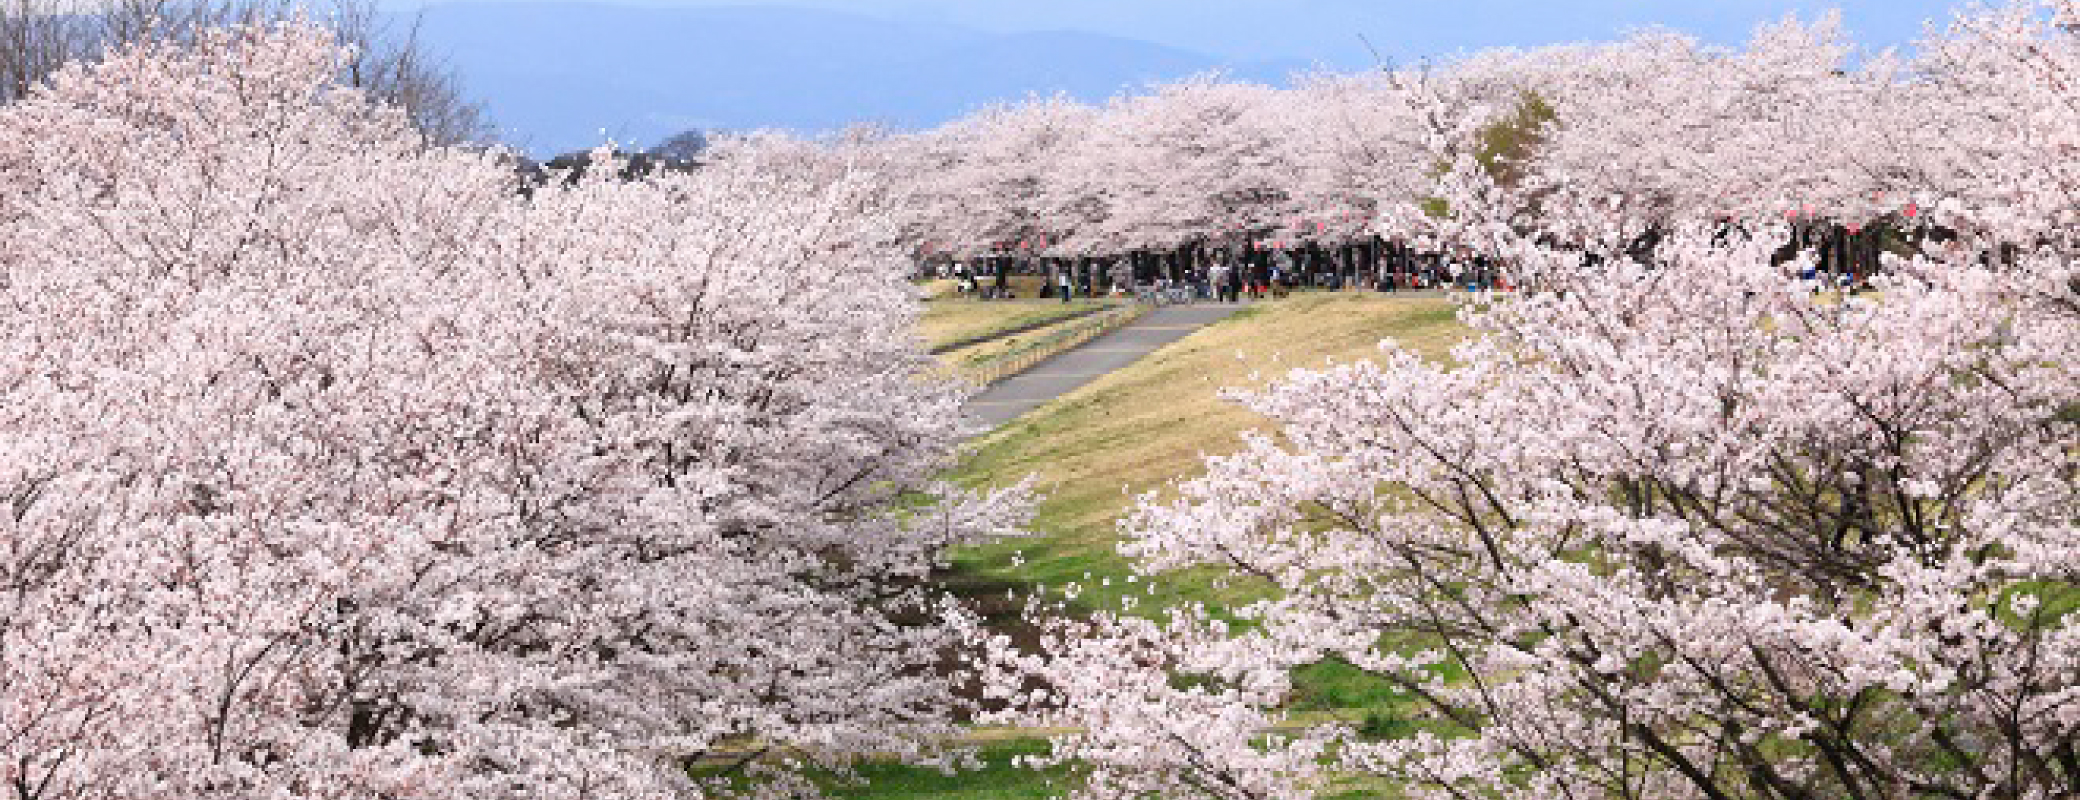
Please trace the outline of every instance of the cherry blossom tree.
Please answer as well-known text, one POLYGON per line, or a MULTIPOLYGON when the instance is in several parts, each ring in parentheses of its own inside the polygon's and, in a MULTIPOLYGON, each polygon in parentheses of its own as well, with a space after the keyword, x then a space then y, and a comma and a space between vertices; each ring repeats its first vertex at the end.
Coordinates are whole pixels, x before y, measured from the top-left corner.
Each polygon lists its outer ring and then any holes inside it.
POLYGON ((1433 96, 1421 88, 1433 74, 1418 70, 1380 71, 1345 74, 1322 72, 1304 76, 1294 91, 1282 145, 1301 172, 1291 191, 1301 216, 1335 224, 1339 234, 1372 233, 1381 209, 1425 195, 1433 188, 1438 165, 1447 161, 1444 150, 1453 141, 1436 123, 1451 124, 1425 114, 1443 107, 1426 102, 1433 96))
POLYGON ((1893 169, 1903 179, 1888 188, 1896 199, 1905 194, 1941 223, 1994 242, 2033 248, 2040 243, 2054 244, 2070 252, 2075 190, 2080 184, 2071 161, 2080 114, 2072 104, 2073 80, 2080 75, 2080 29, 2071 24, 2080 17, 2080 7, 2068 1, 2018 2, 1977 14, 1961 15, 1922 44, 1922 57, 1915 63, 1924 115, 1917 124, 1902 124, 1898 115, 1885 132, 1903 146, 1894 149, 1893 169))
POLYGON ((931 761, 961 704, 941 664, 960 617, 921 582, 950 544, 1010 531, 1023 513, 1022 491, 970 494, 933 483, 957 439, 961 391, 934 381, 911 330, 915 309, 880 191, 843 171, 778 170, 748 147, 692 174, 621 183, 600 175, 524 198, 496 156, 425 147, 404 113, 337 83, 343 51, 318 30, 292 26, 207 31, 186 47, 148 44, 62 71, 0 116, 0 576, 0 781, 21 798, 693 796, 746 773, 768 772, 755 792, 811 792, 800 766, 840 770, 863 753, 931 761))
POLYGON ((1088 796, 1308 797, 1360 775, 1392 782, 1414 798, 2057 798, 2080 792, 2080 437, 2080 282, 2069 240, 2072 33, 2050 23, 2068 2, 1971 12, 1937 35, 1911 70, 1877 58, 1863 74, 1842 68, 1829 25, 1767 27, 1746 52, 1710 55, 1659 34, 1610 47, 1608 66, 1563 63, 1525 77, 1558 114, 1524 184, 1543 191, 1536 228, 1494 224, 1521 200, 1459 161, 1440 182, 1484 234, 1539 255, 1555 291, 1468 304, 1461 317, 1480 334, 1440 366, 1386 342, 1379 361, 1292 372, 1280 385, 1237 398, 1280 424, 1167 494, 1145 497, 1122 527, 1149 580, 1181 567, 1221 566, 1276 587, 1272 597, 1239 610, 1240 630, 1195 607, 1155 620, 1120 613, 1055 623, 1037 653, 995 639, 990 685, 1014 706, 1002 719, 1070 729, 1041 761, 1089 764, 1088 796), (1806 197, 1837 220, 1912 201, 1961 226, 1973 247, 1888 260, 1875 297, 1816 299, 1772 253, 1791 235, 1782 203, 1806 197), (1369 736, 1347 727, 1280 725, 1292 667, 1334 659, 1396 688, 1420 714, 1411 733, 1369 736), (1570 231, 1615 241, 1650 221, 1666 234, 1650 258, 1584 264, 1576 250, 1541 245, 1540 235, 1570 231), (1714 170, 1746 156, 1766 166, 1724 174, 1724 194, 1713 192, 1714 170), (1980 259, 1974 249, 2006 243, 2005 257, 1980 259))
POLYGON ((1276 583, 1281 595, 1241 611, 1259 627, 1238 636, 1190 612, 1165 625, 1127 618, 1060 626, 1049 658, 1005 655, 997 684, 1007 692, 1038 676, 1049 686, 1025 721, 1088 730, 1057 742, 1056 758, 1093 762, 1097 797, 1192 788, 1214 797, 1302 797, 1344 771, 1390 776, 1419 796, 1807 797, 2059 797, 2080 789, 2071 749, 2080 738, 2080 633, 2070 616, 2080 551, 2072 357, 2080 334, 2071 264, 2046 259, 2007 270, 1962 263, 1901 265, 1880 300, 1820 305, 1768 261, 1768 241, 1732 250, 1688 243, 1660 270, 1618 262, 1555 293, 1470 313, 1485 338, 1459 350, 1452 370, 1390 348, 1383 361, 1301 373, 1247 402, 1282 427, 1181 485, 1177 502, 1145 501, 1129 522, 1127 550, 1153 572, 1212 563, 1276 583), (1334 728, 1264 745, 1291 666, 1336 658, 1397 686, 1435 715, 1417 736, 1371 742, 1334 728), (1177 671, 1211 683, 1176 683, 1177 671))
POLYGON ((1157 86, 1144 95, 1118 97, 1106 111, 1106 122, 1077 153, 1068 184, 1073 195, 1103 195, 1111 205, 1107 224, 1115 238, 1139 245, 1169 247, 1190 241, 1277 224, 1291 217, 1294 166, 1284 158, 1285 95, 1272 87, 1223 81, 1215 74, 1157 86))
POLYGON ((467 99, 455 72, 419 38, 419 19, 392 25, 373 3, 360 0, 71 0, 9 0, 0 6, 0 104, 26 97, 33 86, 70 61, 98 58, 124 46, 148 41, 179 42, 192 40, 199 32, 228 25, 290 20, 321 21, 351 53, 341 61, 342 81, 390 104, 404 108, 413 126, 430 140, 440 144, 477 144, 490 139, 489 123, 481 106, 467 99))
POLYGON ((931 140, 937 152, 954 154, 916 174, 925 181, 927 197, 938 199, 924 207, 939 210, 936 234, 966 245, 959 249, 973 254, 1001 244, 1020 244, 1031 250, 1043 249, 1042 239, 1063 237, 1077 221, 1070 212, 1077 202, 1056 203, 1057 185, 1074 172, 1063 165, 1060 159, 1083 148, 1083 139, 1095 131, 1095 110, 1061 94, 986 109, 933 132, 931 140))

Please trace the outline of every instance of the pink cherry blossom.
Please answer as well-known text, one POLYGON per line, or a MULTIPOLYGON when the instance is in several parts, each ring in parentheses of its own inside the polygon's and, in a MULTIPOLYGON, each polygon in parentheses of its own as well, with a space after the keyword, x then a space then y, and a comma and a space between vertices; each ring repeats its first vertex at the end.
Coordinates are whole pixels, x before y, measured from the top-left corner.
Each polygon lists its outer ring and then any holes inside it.
MULTIPOLYGON (((292 26, 215 30, 187 47, 145 46, 66 71, 0 116, 0 508, 0 782, 25 798, 308 797, 650 797, 700 794, 685 765, 702 758, 771 772, 787 762, 747 760, 762 751, 839 769, 864 754, 933 761, 963 704, 938 668, 962 616, 921 586, 949 546, 1015 528, 1023 491, 974 494, 936 484, 957 439, 963 390, 936 382, 911 330, 916 312, 884 186, 845 162, 847 146, 746 138, 700 173, 624 183, 595 174, 524 196, 500 156, 426 147, 399 113, 332 84, 343 51, 314 30, 292 26)), ((761 791, 781 794, 802 783, 779 773, 761 791)))
POLYGON ((1113 614, 1056 623, 1036 653, 994 642, 989 685, 1014 706, 999 719, 1072 729, 1042 762, 1081 761, 1094 771, 1086 796, 1306 797, 1347 776, 1377 776, 1415 797, 1866 798, 2058 798, 2080 793, 2080 622, 2063 613, 2080 578, 2079 278, 2073 260, 2076 34, 2049 24, 2063 2, 1970 11, 1931 36, 1918 57, 1852 53, 1833 20, 1765 26, 1745 49, 1721 51, 1660 31, 1615 44, 1474 56, 1425 78, 1432 87, 1488 85, 1535 91, 1556 109, 1522 182, 1506 186, 1472 159, 1463 127, 1438 126, 1438 168, 1403 193, 1380 197, 1382 230, 1502 255, 1538 276, 1544 292, 1469 300, 1460 317, 1480 334, 1439 365, 1388 343, 1375 361, 1292 372, 1270 389, 1236 398, 1279 424, 1170 490, 1143 498, 1123 525, 1123 548, 1154 581, 1172 569, 1218 567, 1274 584, 1272 597, 1235 611, 1252 625, 1238 633, 1197 607, 1154 621, 1113 614), (1959 237, 1909 258, 1887 253, 1874 295, 1816 299, 1797 277, 1811 253, 1772 263, 1795 230, 1775 214, 1858 225, 1894 211, 1902 194, 1959 237), (1374 740, 1344 726, 1278 727, 1292 667, 1329 659, 1351 664, 1412 699, 1419 732, 1374 740), (1426 196, 1447 201, 1444 218, 1398 214, 1426 196), (1659 243, 1635 253, 1626 246, 1651 231, 1659 243))

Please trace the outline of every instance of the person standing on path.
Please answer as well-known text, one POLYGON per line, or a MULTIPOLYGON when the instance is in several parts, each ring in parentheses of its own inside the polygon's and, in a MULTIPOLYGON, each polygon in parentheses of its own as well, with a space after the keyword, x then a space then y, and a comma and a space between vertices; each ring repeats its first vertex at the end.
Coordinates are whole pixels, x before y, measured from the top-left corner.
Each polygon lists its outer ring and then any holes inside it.
POLYGON ((1061 297, 1061 301, 1066 304, 1070 301, 1072 290, 1072 282, 1068 272, 1065 270, 1058 273, 1058 286, 1061 297))

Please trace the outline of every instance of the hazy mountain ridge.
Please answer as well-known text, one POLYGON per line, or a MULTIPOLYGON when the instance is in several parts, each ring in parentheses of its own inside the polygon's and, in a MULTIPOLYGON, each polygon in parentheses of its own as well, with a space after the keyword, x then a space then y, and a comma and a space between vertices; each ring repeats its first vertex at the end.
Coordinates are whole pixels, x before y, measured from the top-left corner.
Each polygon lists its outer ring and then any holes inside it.
POLYGON ((1074 31, 999 34, 939 23, 896 21, 829 10, 781 7, 664 8, 572 3, 458 3, 428 7, 420 33, 435 52, 445 53, 462 75, 466 93, 485 101, 504 138, 539 155, 595 145, 606 135, 641 147, 688 127, 736 129, 783 128, 815 133, 869 121, 906 129, 929 127, 994 102, 1061 90, 1094 103, 1130 87, 1224 67, 1240 78, 1274 82, 1307 65, 1295 61, 1236 63, 1216 56, 1126 38, 1074 31))

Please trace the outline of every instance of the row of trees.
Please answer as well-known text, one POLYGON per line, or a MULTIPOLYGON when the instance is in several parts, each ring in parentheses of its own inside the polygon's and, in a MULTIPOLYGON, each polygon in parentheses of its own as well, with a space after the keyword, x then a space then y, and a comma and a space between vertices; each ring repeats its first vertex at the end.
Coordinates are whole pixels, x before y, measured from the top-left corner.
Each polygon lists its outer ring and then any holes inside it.
POLYGON ((1744 49, 1714 48, 1673 32, 1649 31, 1617 43, 1487 52, 1424 67, 1299 76, 1288 90, 1205 76, 1122 96, 1098 107, 1055 96, 994 108, 927 132, 864 140, 856 157, 902 177, 912 201, 905 231, 921 253, 970 256, 1005 251, 1064 257, 1172 250, 1192 243, 1229 248, 1401 239, 1433 249, 1459 244, 1535 267, 1533 254, 1504 253, 1536 230, 1552 245, 1614 253, 1682 222, 1724 219, 1752 231, 1772 222, 1923 226, 1934 220, 2011 243, 2026 244, 2063 209, 2055 199, 2012 197, 2014 175, 2057 166, 2006 162, 2011 151, 2060 152, 2043 136, 2057 136, 2042 84, 2018 85, 2006 60, 2037 47, 2043 14, 2028 5, 1975 16, 1932 40, 1911 60, 1891 52, 1856 55, 1834 19, 1766 25, 1744 49))

